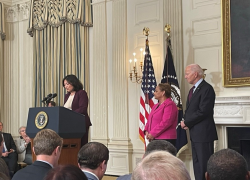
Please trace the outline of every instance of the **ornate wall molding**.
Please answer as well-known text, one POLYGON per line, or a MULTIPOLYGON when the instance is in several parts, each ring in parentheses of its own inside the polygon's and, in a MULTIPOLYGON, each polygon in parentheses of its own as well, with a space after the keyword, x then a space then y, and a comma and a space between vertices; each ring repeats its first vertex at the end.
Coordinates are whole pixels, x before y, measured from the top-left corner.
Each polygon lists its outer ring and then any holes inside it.
POLYGON ((238 97, 217 97, 216 100, 214 110, 214 115, 215 123, 218 124, 250 124, 250 96, 240 96, 238 97))
POLYGON ((250 104, 250 96, 237 96, 235 97, 216 97, 215 104, 225 104, 240 103, 245 103, 243 102, 248 103, 250 104))
POLYGON ((19 5, 15 5, 13 6, 7 7, 5 8, 5 12, 6 22, 16 22, 18 21, 17 17, 18 19, 19 9, 19 5))
POLYGON ((229 117, 236 116, 242 116, 243 114, 243 107, 238 105, 239 106, 235 106, 229 105, 231 106, 226 106, 226 107, 222 105, 218 106, 216 106, 214 110, 214 116, 222 116, 220 117, 229 116, 229 117))
POLYGON ((21 4, 20 5, 20 13, 22 16, 23 17, 22 20, 25 20, 29 18, 30 4, 30 2, 25 3, 21 4))
POLYGON ((26 3, 12 5, 12 6, 5 7, 5 12, 6 22, 17 22, 21 21, 26 20, 29 18, 30 4, 30 2, 24 2, 26 3))

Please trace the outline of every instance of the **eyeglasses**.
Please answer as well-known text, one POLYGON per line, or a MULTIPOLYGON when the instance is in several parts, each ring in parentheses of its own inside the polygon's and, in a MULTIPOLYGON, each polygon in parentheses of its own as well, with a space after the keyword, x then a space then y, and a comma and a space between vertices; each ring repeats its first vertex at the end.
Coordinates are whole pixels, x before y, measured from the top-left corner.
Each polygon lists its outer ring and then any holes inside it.
POLYGON ((22 130, 19 132, 26 132, 26 130, 22 130))

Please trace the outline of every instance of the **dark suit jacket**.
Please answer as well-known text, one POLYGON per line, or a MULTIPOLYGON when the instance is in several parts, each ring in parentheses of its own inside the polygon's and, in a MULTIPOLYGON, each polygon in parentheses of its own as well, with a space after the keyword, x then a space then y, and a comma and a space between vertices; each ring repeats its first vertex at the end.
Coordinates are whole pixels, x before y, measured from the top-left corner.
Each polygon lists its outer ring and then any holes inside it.
POLYGON ((35 161, 34 163, 20 170, 15 173, 13 178, 11 179, 14 180, 43 180, 43 179, 46 175, 51 168, 52 170, 52 167, 48 164, 44 162, 39 161, 35 161))
POLYGON ((214 112, 215 94, 213 87, 204 80, 203 80, 196 89, 189 103, 188 98, 187 101, 185 115, 184 114, 185 125, 189 128, 190 134, 190 139, 194 142, 210 142, 218 139, 214 120, 213 116, 214 112))
POLYGON ((95 176, 85 171, 83 171, 86 176, 88 180, 98 180, 95 176))
POLYGON ((11 134, 7 133, 3 133, 3 135, 6 147, 8 150, 9 151, 11 150, 9 149, 14 149, 16 152, 16 146, 12 137, 11 134))
MULTIPOLYGON (((87 110, 88 106, 88 97, 86 91, 82 90, 80 90, 76 92, 72 103, 72 110, 78 113, 85 115, 86 128, 87 127, 88 127, 92 125, 90 121, 90 118, 89 118, 87 110)), ((68 94, 65 94, 64 103, 65 104, 68 99, 70 95, 70 93, 66 93, 68 94)))

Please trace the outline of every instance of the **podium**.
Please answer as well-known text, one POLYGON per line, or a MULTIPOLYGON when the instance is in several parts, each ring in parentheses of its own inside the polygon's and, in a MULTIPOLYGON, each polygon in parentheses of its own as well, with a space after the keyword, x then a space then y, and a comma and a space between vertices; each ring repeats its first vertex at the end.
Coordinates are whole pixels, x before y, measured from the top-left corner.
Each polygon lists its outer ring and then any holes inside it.
MULTIPOLYGON (((39 107, 35 108, 29 108, 28 120, 26 130, 27 135, 31 138, 31 147, 33 147, 33 138, 35 137, 36 133, 43 129, 51 129, 55 131, 63 140, 63 145, 59 161, 59 164, 72 164, 77 166, 77 155, 81 147, 81 139, 85 132, 85 116, 63 107, 39 107)), ((37 158, 32 151, 33 162, 37 158)))

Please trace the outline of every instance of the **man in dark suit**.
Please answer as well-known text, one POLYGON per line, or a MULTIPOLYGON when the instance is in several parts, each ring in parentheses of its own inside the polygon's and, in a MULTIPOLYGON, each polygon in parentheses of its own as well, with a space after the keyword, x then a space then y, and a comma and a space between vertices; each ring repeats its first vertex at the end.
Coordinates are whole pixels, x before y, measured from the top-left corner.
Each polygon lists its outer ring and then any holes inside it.
POLYGON ((109 158, 109 151, 107 147, 101 143, 97 142, 89 142, 82 147, 78 153, 78 165, 79 167, 84 173, 88 179, 89 180, 100 180, 103 178, 104 174, 106 171, 107 165, 109 158))
POLYGON ((193 86, 190 91, 187 99, 186 108, 184 119, 181 123, 181 127, 184 129, 189 129, 192 149, 192 153, 194 173, 196 180, 205 180, 205 174, 207 167, 207 162, 209 158, 214 152, 214 140, 218 139, 214 120, 213 116, 214 112, 215 93, 213 87, 209 84, 203 79, 204 73, 200 66, 196 64, 191 64, 186 67, 185 72, 185 78, 189 84, 192 84, 193 86))
MULTIPOLYGON (((6 163, 8 167, 11 178, 12 177, 17 169, 17 161, 18 157, 16 151, 16 146, 12 137, 11 134, 7 133, 2 133, 4 142, 3 143, 3 149, 2 158, 6 163)), ((1 121, 0 123, 0 131, 2 132, 3 127, 3 123, 1 121)))
MULTIPOLYGON (((0 173, 4 174, 3 177, 5 174, 6 178, 5 176, 6 179, 10 179, 9 174, 9 170, 5 162, 1 157, 0 160, 0 173)), ((0 157, 2 156, 3 144, 3 138, 1 130, 0 132, 0 157)))
POLYGON ((33 150, 36 156, 36 161, 32 164, 20 170, 16 173, 12 179, 13 180, 26 180, 31 179, 42 180, 50 169, 58 165, 58 161, 60 156, 61 151, 63 142, 59 135, 54 131, 50 129, 44 129, 39 132, 36 135, 33 142, 33 150))

